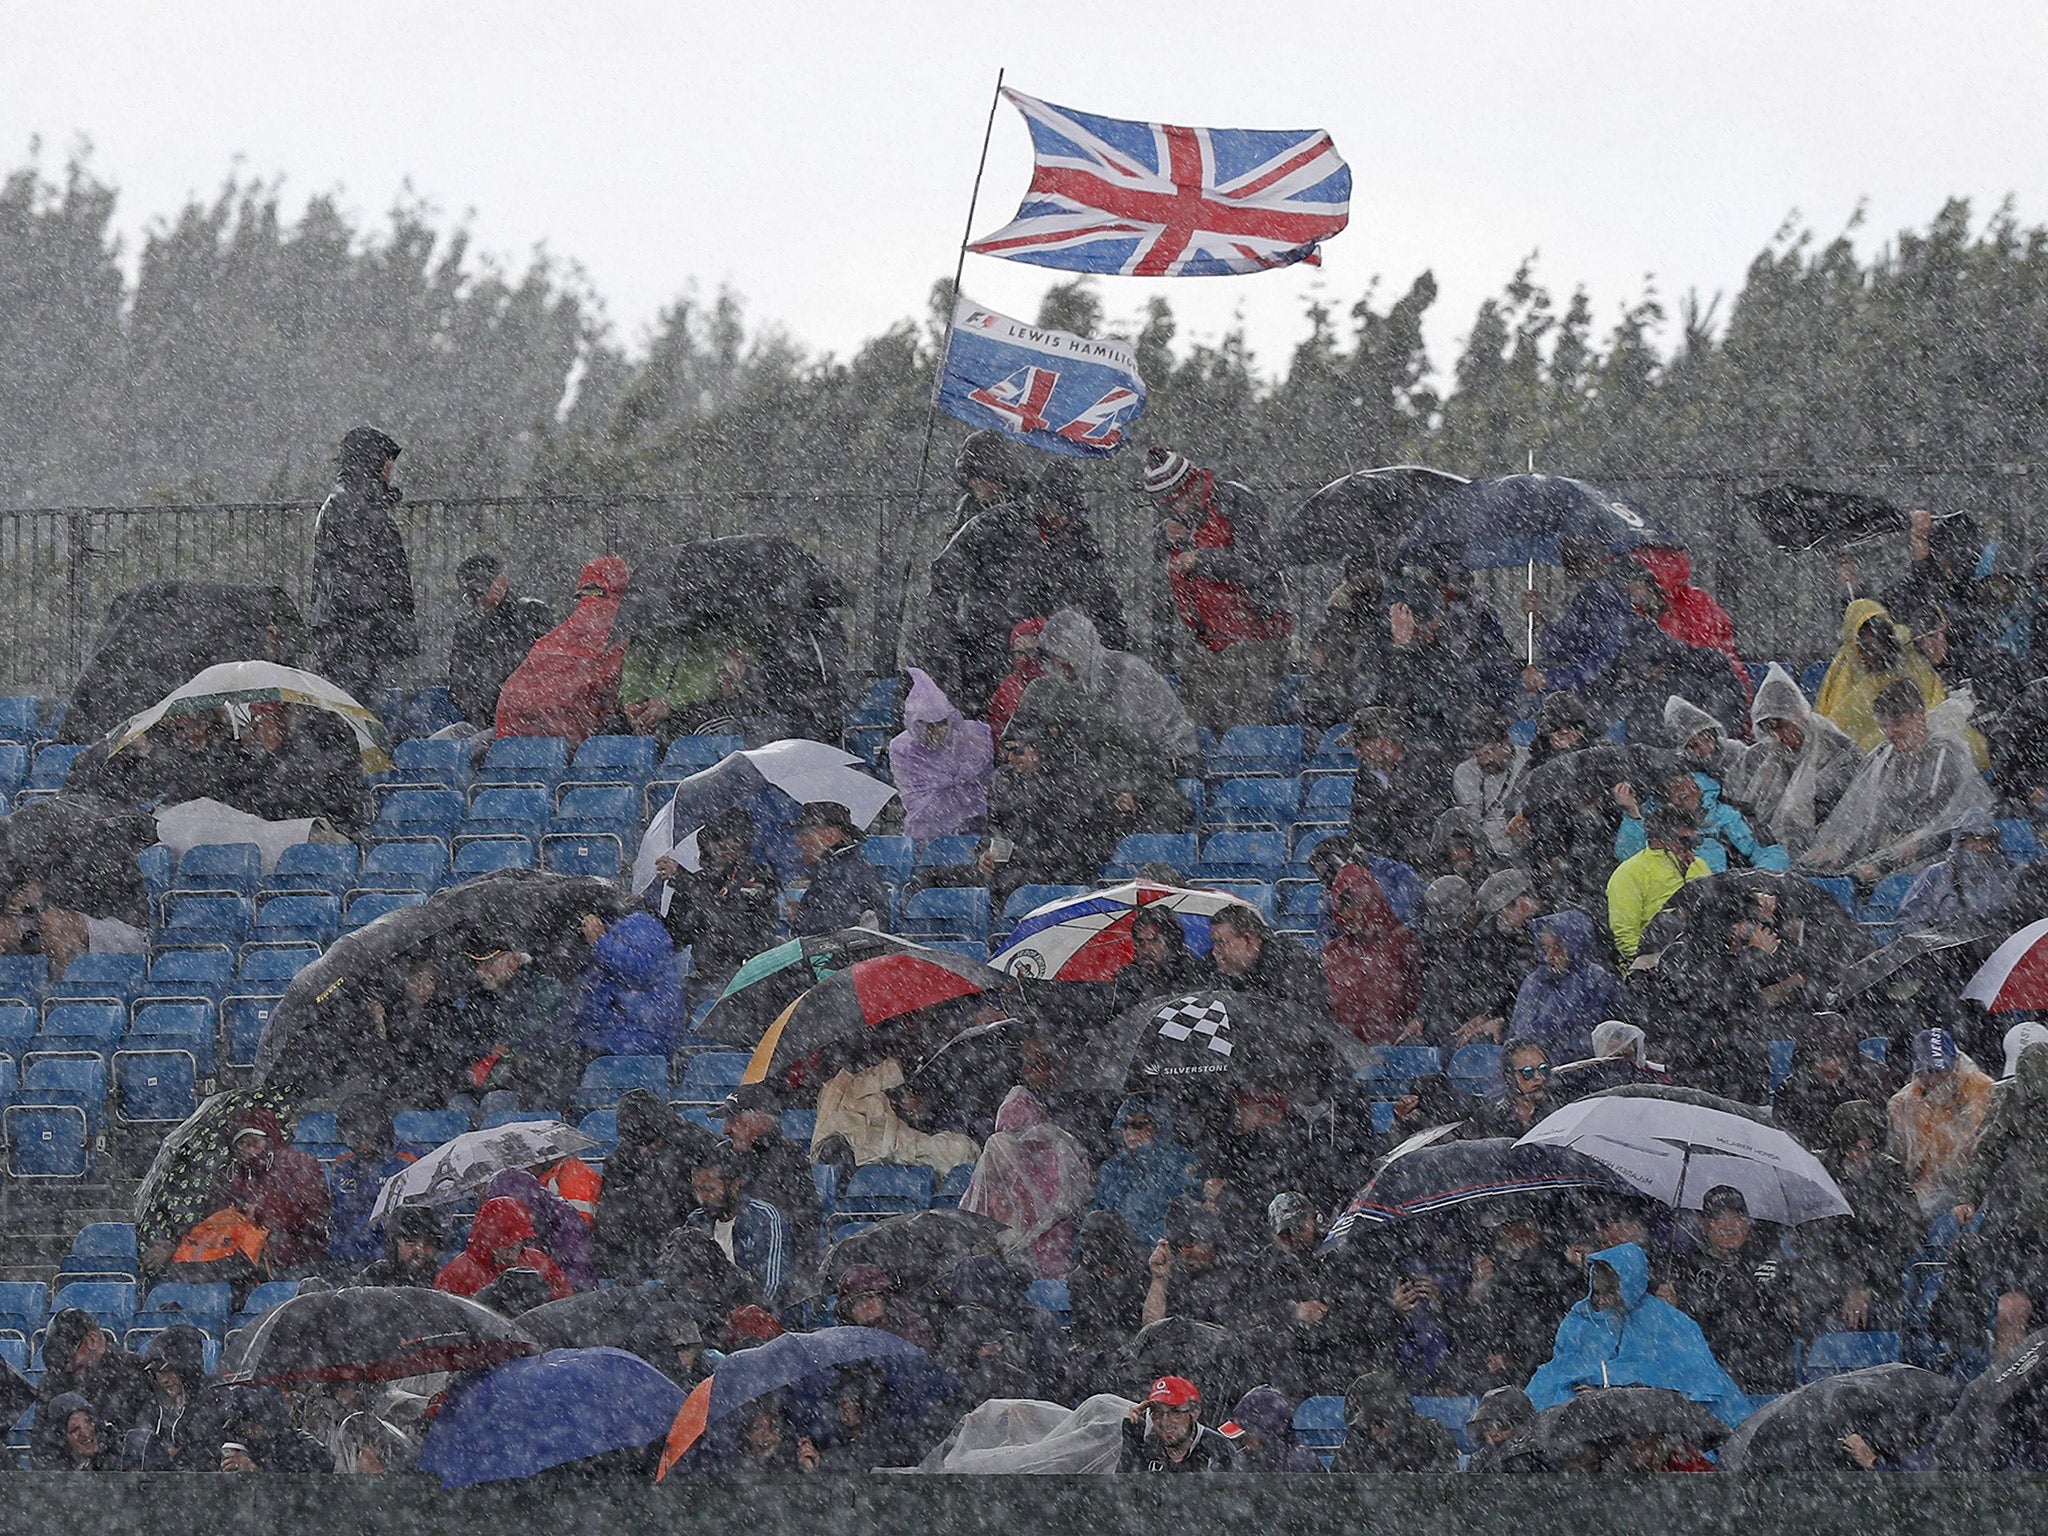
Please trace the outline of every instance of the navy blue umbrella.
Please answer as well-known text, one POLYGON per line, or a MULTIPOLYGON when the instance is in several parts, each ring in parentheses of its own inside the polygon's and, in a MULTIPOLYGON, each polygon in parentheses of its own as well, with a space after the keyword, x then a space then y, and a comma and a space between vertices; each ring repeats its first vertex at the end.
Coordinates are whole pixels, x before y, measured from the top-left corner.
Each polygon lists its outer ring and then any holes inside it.
POLYGON ((459 1386, 427 1431, 417 1465, 450 1488, 526 1477, 556 1466, 616 1451, 649 1447, 664 1436, 685 1400, 685 1393, 652 1365, 620 1348, 603 1347, 552 1351, 495 1367, 459 1386))
POLYGON ((1519 1144, 1510 1138, 1487 1138, 1461 1141, 1441 1141, 1401 1153, 1384 1164, 1333 1225, 1326 1241, 1336 1245, 1360 1229, 1422 1217, 1477 1201, 1588 1190, 1636 1196, 1635 1190, 1615 1171, 1588 1155, 1551 1144, 1519 1144))
POLYGON ((1615 492, 1575 478, 1532 473, 1472 481, 1445 493, 1429 507, 1426 523, 1400 545, 1395 558, 1398 564, 1449 569, 1483 570, 1534 563, 1558 565, 1560 539, 1580 539, 1612 552, 1643 546, 1682 548, 1682 541, 1656 528, 1642 510, 1615 492))

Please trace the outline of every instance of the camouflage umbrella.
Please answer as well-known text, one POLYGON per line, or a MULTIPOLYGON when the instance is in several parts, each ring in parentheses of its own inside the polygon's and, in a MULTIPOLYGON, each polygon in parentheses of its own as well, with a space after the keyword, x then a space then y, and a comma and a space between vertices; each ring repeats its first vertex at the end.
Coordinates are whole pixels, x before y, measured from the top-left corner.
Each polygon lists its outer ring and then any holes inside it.
POLYGON ((208 1214, 207 1197, 228 1166, 230 1157, 229 1129, 235 1116, 246 1108, 262 1105, 284 1117, 288 1105, 280 1095, 260 1089, 237 1089, 207 1097, 195 1113, 165 1137, 136 1192, 134 1207, 138 1246, 145 1252, 154 1244, 177 1239, 208 1214))

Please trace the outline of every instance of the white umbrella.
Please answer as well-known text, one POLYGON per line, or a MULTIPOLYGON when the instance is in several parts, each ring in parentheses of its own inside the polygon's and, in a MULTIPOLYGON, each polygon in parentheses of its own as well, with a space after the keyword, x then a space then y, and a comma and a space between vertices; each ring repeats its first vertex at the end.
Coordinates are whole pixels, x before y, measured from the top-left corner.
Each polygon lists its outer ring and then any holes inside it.
POLYGON ((314 673, 269 661, 228 661, 208 667, 150 707, 127 720, 109 735, 109 755, 120 751, 167 716, 270 702, 318 709, 346 721, 356 736, 366 773, 391 769, 383 726, 374 713, 333 682, 314 673))
POLYGON ((1740 1190, 1752 1218, 1787 1225, 1853 1213, 1849 1204, 1821 1162, 1791 1136, 1732 1101, 1686 1089, 1630 1086, 1589 1096, 1552 1113, 1524 1135, 1518 1144, 1547 1143, 1570 1147, 1611 1167, 1641 1193, 1675 1208, 1698 1210, 1708 1190, 1723 1184, 1740 1190))
POLYGON ((764 797, 776 792, 797 804, 836 803, 847 808, 856 827, 867 828, 895 794, 895 789, 859 769, 861 759, 838 748, 809 740, 787 739, 736 752, 679 783, 670 802, 654 814, 633 864, 633 890, 643 893, 656 879, 655 860, 672 854, 685 869, 698 869, 697 833, 712 817, 725 810, 746 807, 755 812, 758 827, 764 797))
POLYGON ((1980 1003, 1989 1012, 2036 1010, 2048 1005, 2048 918, 2030 924, 2008 937, 1985 961, 1962 990, 1962 999, 1980 1003))
POLYGON ((481 1190, 502 1172, 546 1164, 598 1145, 596 1139, 565 1123, 538 1120, 513 1122, 456 1136, 385 1181, 369 1219, 379 1224, 390 1211, 403 1204, 449 1205, 481 1190))

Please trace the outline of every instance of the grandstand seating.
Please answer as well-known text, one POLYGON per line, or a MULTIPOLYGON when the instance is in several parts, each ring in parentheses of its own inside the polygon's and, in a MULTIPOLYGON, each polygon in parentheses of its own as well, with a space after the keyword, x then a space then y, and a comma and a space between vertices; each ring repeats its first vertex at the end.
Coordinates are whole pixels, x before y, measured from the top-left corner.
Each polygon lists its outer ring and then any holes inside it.
POLYGON ((339 898, 355 885, 358 866, 358 851, 352 844, 308 844, 290 846, 281 851, 271 874, 264 879, 262 889, 269 892, 326 894, 339 898))
POLYGON ((1285 831, 1292 827, 1296 819, 1301 797, 1301 780, 1291 777, 1235 778, 1223 781, 1207 797, 1202 814, 1203 825, 1211 827, 1270 827, 1285 831))
MULTIPOLYGON (((263 944, 306 941, 319 947, 331 942, 338 932, 341 918, 341 897, 332 894, 291 892, 268 896, 258 908, 251 932, 252 941, 263 944)), ((439 852, 435 844, 387 844, 378 848, 416 848, 439 852)))
POLYGON ((986 944, 990 930, 989 895, 986 889, 978 887, 930 887, 915 893, 904 901, 898 927, 901 933, 911 938, 971 940, 986 944))
POLYGON ((712 735, 688 735, 677 737, 666 750, 655 776, 662 780, 679 780, 714 766, 727 756, 744 748, 744 738, 737 735, 716 734, 712 735))
POLYGON ((1279 831, 1226 830, 1213 833, 1202 845, 1194 876, 1201 881, 1275 881, 1288 861, 1288 836, 1279 831))
POLYGON ((188 849, 178 860, 172 887, 174 891, 224 891, 253 898, 263 877, 261 849, 250 843, 201 844, 188 849))
POLYGON ((473 775, 472 798, 480 797, 487 787, 498 786, 540 787, 550 795, 567 775, 569 759, 567 742, 559 737, 531 736, 499 737, 492 741, 483 761, 473 775))
POLYGON ((147 957, 139 954, 112 952, 80 954, 72 960, 61 979, 50 986, 49 998, 96 999, 127 1003, 140 991, 147 971, 147 957))
POLYGON ((1100 871, 1100 879, 1122 881, 1136 878, 1139 870, 1147 865, 1165 865, 1177 872, 1177 879, 1184 880, 1191 877, 1199 859, 1198 841, 1193 833, 1138 833, 1125 836, 1100 871))
POLYGON ((1293 777, 1300 774, 1303 760, 1303 730, 1297 725, 1240 725, 1227 729, 1210 750, 1206 764, 1206 776, 1213 779, 1259 776, 1293 777))
POLYGON ((522 837, 468 839, 454 853, 451 870, 451 879, 458 883, 476 876, 504 869, 530 869, 536 866, 535 851, 531 843, 522 837))
POLYGON ((446 788, 403 788, 385 797, 366 835, 370 842, 432 838, 445 843, 451 841, 468 808, 462 791, 446 788))
POLYGON ((645 1089, 666 1100, 668 1091, 668 1063, 663 1057, 650 1055, 616 1055, 594 1057, 584 1070, 581 1082, 574 1095, 574 1104, 583 1109, 615 1107, 624 1093, 636 1089, 645 1089))
POLYGON ((216 1067, 216 1044, 219 1025, 217 1008, 210 1000, 196 999, 154 999, 137 1004, 125 1040, 129 1047, 147 1050, 177 1048, 191 1053, 199 1077, 213 1077, 216 1067))
POLYGON ((363 860, 355 884, 358 889, 432 892, 444 882, 448 868, 448 851, 438 842, 419 841, 386 843, 373 846, 363 860))

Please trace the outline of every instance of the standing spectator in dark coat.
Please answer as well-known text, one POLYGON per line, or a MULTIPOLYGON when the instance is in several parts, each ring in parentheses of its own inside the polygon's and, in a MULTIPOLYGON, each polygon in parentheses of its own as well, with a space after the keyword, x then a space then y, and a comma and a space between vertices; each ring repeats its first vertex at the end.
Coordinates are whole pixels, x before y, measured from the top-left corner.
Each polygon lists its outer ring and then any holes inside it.
POLYGON ((692 995, 715 998, 744 961, 776 944, 779 890, 772 872, 749 857, 753 823, 743 809, 733 809, 714 817, 698 834, 700 869, 686 872, 670 855, 656 860, 657 881, 647 898, 661 917, 676 948, 692 947, 692 995))
POLYGON ((1807 1337, 1833 1331, 1897 1330, 1901 1321, 1904 1302, 1898 1278, 1920 1242, 1922 1219, 1903 1167, 1884 1151, 1888 1128, 1882 1098, 1873 1101, 1853 1100, 1838 1106, 1821 1135, 1809 1141, 1843 1192, 1853 1214, 1803 1224, 1794 1235, 1799 1260, 1792 1276, 1801 1297, 1807 1337))
POLYGON ((1244 1273, 1245 1309, 1239 1323, 1255 1338, 1269 1380, 1294 1398, 1330 1392, 1351 1378, 1370 1349, 1370 1334, 1385 1323, 1376 1299, 1314 1257, 1322 1235, 1314 1203, 1304 1194, 1288 1190, 1273 1197, 1266 1210, 1271 1242, 1248 1261, 1244 1273))
POLYGON ((598 1274, 628 1285, 659 1277, 661 1248, 670 1230, 680 1226, 695 1204, 689 1181, 696 1157, 710 1146, 711 1134, 685 1122, 671 1107, 646 1089, 633 1089, 622 1096, 617 1109, 618 1143, 604 1167, 604 1182, 592 1235, 592 1265, 598 1274))
POLYGON ((1040 540, 1038 555, 1040 613, 1048 617, 1062 608, 1072 607, 1090 616, 1105 645, 1114 651, 1128 648, 1123 602, 1108 572, 1103 551, 1086 513, 1084 472, 1074 460, 1056 459, 1043 471, 1028 498, 1040 540))
POLYGON ((965 491, 960 503, 961 525, 933 562, 916 658, 967 716, 982 716, 1010 668, 1009 642, 1013 628, 1023 620, 1046 613, 1037 587, 1042 541, 1038 523, 1022 502, 1031 485, 1010 441, 995 430, 973 433, 963 444, 955 472, 965 491))
POLYGON ((1771 1095, 1773 1121, 1806 1146, 1816 1149, 1826 1143, 1833 1118, 1841 1107, 1857 1099, 1885 1105, 1901 1084, 1898 1073, 1862 1054, 1854 1026, 1840 1013, 1820 1012, 1809 1015, 1796 1030, 1791 1076, 1771 1095))
POLYGON ((448 660, 449 686, 453 702, 464 718, 487 732, 493 730, 499 693, 505 681, 525 657, 535 641, 555 627, 557 620, 550 607, 537 599, 512 596, 503 563, 497 555, 482 551, 466 558, 457 568, 457 587, 466 608, 456 618, 448 660))
POLYGON ((1418 867, 1429 866, 1432 831, 1439 816, 1454 803, 1452 777, 1455 765, 1447 752, 1419 738, 1397 711, 1383 706, 1361 711, 1351 732, 1359 763, 1354 785, 1348 837, 1354 847, 1418 867))
POLYGON ((1440 590, 1427 582, 1404 583, 1388 592, 1390 645, 1379 685, 1378 702, 1401 713, 1416 738, 1456 757, 1463 747, 1463 721, 1477 711, 1500 709, 1515 687, 1514 663, 1495 629, 1490 647, 1478 629, 1447 627, 1447 606, 1440 590))
POLYGON ((821 801, 804 807, 792 834, 809 876, 809 885, 790 913, 790 932, 796 936, 816 936, 855 926, 887 927, 889 900, 877 872, 861 851, 862 837, 845 806, 821 801))
POLYGON ((312 627, 320 673, 369 706, 389 668, 418 654, 411 569, 403 538, 391 513, 402 497, 390 482, 400 448, 396 441, 375 428, 357 427, 346 433, 337 456, 337 480, 317 516, 314 535, 312 627))

